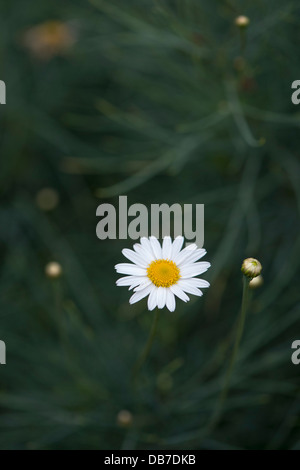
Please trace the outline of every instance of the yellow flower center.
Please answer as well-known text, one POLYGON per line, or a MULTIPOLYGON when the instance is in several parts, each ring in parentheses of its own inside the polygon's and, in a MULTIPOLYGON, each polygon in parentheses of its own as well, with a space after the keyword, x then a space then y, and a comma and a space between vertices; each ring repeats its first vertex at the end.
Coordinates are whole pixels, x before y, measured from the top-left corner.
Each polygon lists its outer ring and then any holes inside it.
POLYGON ((180 277, 180 271, 176 264, 172 261, 164 259, 159 259, 151 262, 147 269, 147 275, 154 285, 158 287, 170 287, 171 285, 176 284, 180 277))

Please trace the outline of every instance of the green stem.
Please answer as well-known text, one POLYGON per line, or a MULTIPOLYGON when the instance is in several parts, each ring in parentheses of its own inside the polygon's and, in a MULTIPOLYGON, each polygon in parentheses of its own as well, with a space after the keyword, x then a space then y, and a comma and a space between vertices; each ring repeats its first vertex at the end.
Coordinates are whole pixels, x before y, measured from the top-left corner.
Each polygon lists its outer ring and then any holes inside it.
POLYGON ((63 297, 61 280, 59 279, 56 279, 52 280, 52 285, 54 301, 55 316, 57 329, 59 338, 61 343, 65 342, 64 341, 64 331, 62 323, 63 322, 62 311, 62 301, 63 297))
POLYGON ((243 27, 245 28, 240 28, 240 35, 241 51, 242 55, 244 55, 246 47, 247 41, 247 33, 246 29, 248 28, 243 27))
POLYGON ((248 303, 249 289, 249 279, 244 275, 243 284, 243 291, 241 311, 238 323, 237 328, 236 336, 234 345, 233 350, 229 364, 225 377, 224 384, 219 397, 217 405, 209 426, 210 430, 212 430, 220 420, 222 413, 224 404, 226 400, 230 387, 233 369, 237 359, 240 345, 244 329, 247 310, 248 303))
POLYGON ((157 308, 156 307, 155 314, 152 325, 147 342, 139 358, 134 367, 133 372, 133 377, 135 380, 137 376, 148 356, 156 333, 158 323, 159 315, 159 309, 157 308))

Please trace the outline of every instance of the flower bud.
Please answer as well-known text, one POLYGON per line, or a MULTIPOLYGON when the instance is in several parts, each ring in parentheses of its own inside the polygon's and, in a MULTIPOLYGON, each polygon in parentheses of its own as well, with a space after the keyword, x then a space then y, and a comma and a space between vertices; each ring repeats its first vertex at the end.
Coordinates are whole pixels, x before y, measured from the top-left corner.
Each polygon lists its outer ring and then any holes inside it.
POLYGON ((235 25, 241 28, 244 28, 248 26, 250 22, 249 18, 247 16, 241 15, 235 18, 235 25))
POLYGON ((70 24, 59 21, 47 21, 32 27, 25 32, 23 36, 23 43, 33 56, 40 60, 49 60, 56 56, 66 53, 73 45, 76 41, 76 36, 73 29, 70 24))
POLYGON ((133 418, 132 414, 130 411, 126 410, 122 410, 118 413, 117 418, 117 424, 121 427, 128 427, 132 424, 133 418))
POLYGON ((260 275, 254 278, 250 281, 249 286, 251 289, 255 289, 261 287, 264 281, 262 276, 260 275))
POLYGON ((261 271, 262 271, 262 267, 261 263, 257 260, 253 258, 248 258, 243 261, 243 262, 241 270, 243 274, 247 277, 251 279, 255 278, 260 275, 261 271))
POLYGON ((44 211, 50 211, 54 209, 55 209, 59 202, 59 196, 56 190, 51 188, 43 188, 37 193, 36 198, 36 203, 39 208, 44 211))
POLYGON ((55 262, 51 262, 46 265, 45 270, 46 276, 52 279, 56 279, 60 277, 62 273, 62 267, 59 263, 55 262))

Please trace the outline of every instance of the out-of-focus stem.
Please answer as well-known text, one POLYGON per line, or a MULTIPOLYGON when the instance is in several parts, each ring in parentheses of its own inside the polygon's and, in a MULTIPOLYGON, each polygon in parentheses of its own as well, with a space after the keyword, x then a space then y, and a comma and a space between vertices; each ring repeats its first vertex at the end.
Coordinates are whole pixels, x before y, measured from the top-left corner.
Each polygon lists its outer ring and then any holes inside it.
POLYGON ((244 275, 243 282, 243 293, 242 300, 241 311, 238 322, 235 340, 233 349, 231 357, 228 368, 226 372, 223 388, 222 389, 212 418, 209 424, 209 429, 212 430, 220 420, 225 402, 229 391, 233 371, 236 360, 238 356, 239 348, 241 341, 244 329, 245 323, 248 304, 249 294, 249 279, 244 275))
POLYGON ((148 356, 156 333, 159 317, 159 310, 160 309, 156 308, 154 317, 152 325, 147 342, 139 358, 134 367, 133 372, 133 379, 136 379, 140 371, 148 356))

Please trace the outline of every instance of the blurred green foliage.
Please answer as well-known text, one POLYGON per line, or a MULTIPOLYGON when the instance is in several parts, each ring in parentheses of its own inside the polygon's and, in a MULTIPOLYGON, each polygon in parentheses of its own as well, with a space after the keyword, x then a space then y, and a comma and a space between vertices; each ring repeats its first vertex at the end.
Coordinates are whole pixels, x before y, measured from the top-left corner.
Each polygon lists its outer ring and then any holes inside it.
POLYGON ((18 0, 0 3, 0 42, 1 78, 7 85, 7 106, 1 106, 0 236, 1 250, 0 309, 0 338, 7 343, 7 366, 0 366, 0 449, 300 449, 299 427, 299 369, 291 363, 291 342, 300 338, 299 283, 300 246, 299 223, 300 200, 299 109, 291 103, 291 82, 300 78, 297 60, 300 30, 299 1, 255 0, 240 2, 233 0, 129 0, 99 0, 64 2, 39 2, 18 0), (127 290, 115 287, 114 265, 122 261, 121 248, 131 246, 131 241, 99 241, 95 235, 97 205, 106 201, 117 204, 119 194, 128 194, 129 203, 205 203, 205 244, 212 267, 207 277, 212 285, 203 298, 179 305, 175 313, 162 312, 157 339, 136 390, 130 384, 131 369, 146 339, 152 320, 144 301, 129 307, 127 290), (241 299, 241 261, 248 256, 255 256, 263 263, 264 286, 253 292, 244 338, 221 422, 211 434, 204 431, 215 408, 229 355, 241 299), (24 41, 25 31, 51 20, 65 21, 77 39, 71 48, 43 59, 37 56, 24 41), (39 191, 51 187, 59 196, 59 204, 45 212, 39 191), (52 282, 44 274, 45 265, 53 259, 61 263, 64 273, 61 279, 52 282), (117 414, 125 408, 133 414, 133 425, 125 429, 117 424, 117 414), (233 21, 241 13, 250 17, 248 30, 240 30, 233 21))

